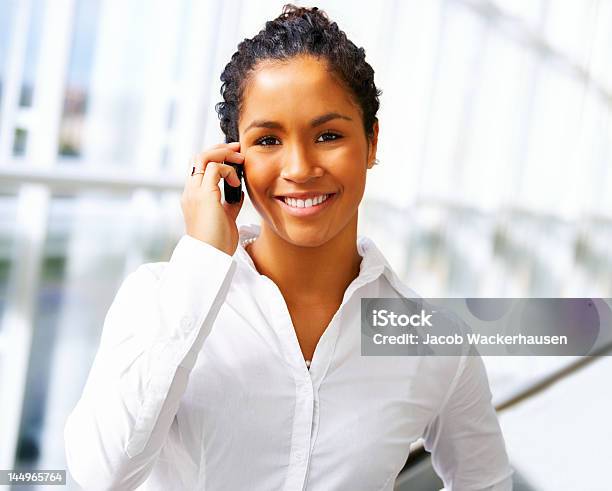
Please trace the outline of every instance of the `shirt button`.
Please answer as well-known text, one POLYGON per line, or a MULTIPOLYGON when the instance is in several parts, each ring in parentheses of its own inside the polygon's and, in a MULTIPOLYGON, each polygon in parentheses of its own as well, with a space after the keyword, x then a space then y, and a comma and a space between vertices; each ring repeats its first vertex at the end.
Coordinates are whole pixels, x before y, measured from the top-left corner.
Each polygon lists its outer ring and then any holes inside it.
POLYGON ((295 453, 295 459, 298 461, 303 461, 304 457, 304 453, 300 451, 299 451, 295 453))

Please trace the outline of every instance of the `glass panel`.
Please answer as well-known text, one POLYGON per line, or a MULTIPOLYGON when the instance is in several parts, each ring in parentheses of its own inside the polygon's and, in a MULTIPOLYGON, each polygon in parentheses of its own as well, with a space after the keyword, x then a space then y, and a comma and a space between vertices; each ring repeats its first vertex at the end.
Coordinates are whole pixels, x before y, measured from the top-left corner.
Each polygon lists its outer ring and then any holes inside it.
MULTIPOLYGON (((16 453, 16 468, 31 469, 38 459, 40 454, 41 439, 44 432, 46 404, 48 397, 48 393, 51 370, 51 363, 57 332, 58 315, 61 306, 63 293, 61 288, 66 264, 66 258, 60 243, 61 237, 50 236, 43 260, 39 289, 36 296, 36 304, 37 308, 33 333, 21 421, 16 453)), ((56 220, 55 214, 58 201, 52 208, 51 220, 56 220)), ((57 224, 51 221, 49 225, 55 228, 57 224)))
POLYGON ((13 148, 12 152, 14 156, 20 157, 25 155, 27 147, 27 139, 28 133, 26 129, 20 128, 16 128, 14 133, 13 148))
POLYGON ((65 157, 77 157, 81 155, 82 149, 82 138, 84 119, 87 109, 89 93, 89 84, 92 70, 94 49, 98 25, 100 0, 78 0, 75 13, 73 37, 70 59, 66 83, 66 88, 62 119, 60 124, 59 147, 58 154, 65 157))
MULTIPOLYGON (((138 0, 126 3, 104 2, 100 4, 91 77, 91 82, 87 90, 87 122, 80 153, 85 160, 105 165, 140 166, 145 164, 152 169, 159 168, 167 135, 168 107, 175 96, 177 70, 182 74, 184 61, 178 52, 186 48, 178 44, 179 40, 186 39, 182 31, 190 20, 187 14, 191 6, 184 2, 179 5, 138 0)), ((177 113, 183 109, 176 107, 177 113)), ((189 106, 189 111, 196 109, 189 106)))
MULTIPOLYGON (((16 224, 15 220, 16 214, 16 195, 3 191, 0 194, 0 319, 2 319, 5 311, 6 305, 9 276, 11 264, 11 260, 12 248, 15 235, 15 228, 16 224)), ((0 339, 4 324, 0 321, 0 339)), ((0 357, 2 350, 2 343, 0 340, 0 357)))
POLYGON ((0 0, 0 110, 1 112, 3 102, 2 98, 4 90, 5 79, 6 75, 9 41, 13 32, 13 18, 16 2, 8 0, 0 0))
POLYGON ((529 136, 528 151, 518 199, 522 206, 543 212, 552 212, 558 216, 571 217, 579 208, 576 195, 573 191, 573 176, 580 162, 573 159, 578 140, 580 116, 583 89, 576 79, 569 76, 567 72, 556 65, 550 66, 545 64, 540 67, 541 75, 535 88, 534 107, 530 123, 531 129, 529 136))
POLYGON ((480 19, 467 10, 451 3, 442 16, 442 40, 439 52, 439 68, 435 76, 430 117, 431 121, 426 142, 426 154, 424 159, 419 193, 425 197, 444 197, 456 199, 460 193, 455 177, 459 174, 456 163, 461 161, 461 146, 464 142, 461 131, 464 126, 466 114, 474 100, 473 85, 478 80, 473 74, 481 54, 479 49, 482 45, 485 26, 480 19))
POLYGON ((524 51, 508 38, 499 34, 493 26, 484 51, 483 69, 480 75, 478 96, 474 98, 471 123, 466 130, 465 159, 464 171, 461 177, 461 200, 480 209, 495 212, 498 208, 510 202, 512 197, 509 193, 514 187, 521 157, 520 150, 521 126, 525 125, 526 106, 527 78, 529 66, 524 51), (500 182, 508 185, 500 186, 500 182))
POLYGON ((31 107, 34 95, 34 87, 39 59, 39 54, 46 4, 45 0, 32 0, 31 4, 27 45, 25 57, 19 103, 20 107, 31 107))

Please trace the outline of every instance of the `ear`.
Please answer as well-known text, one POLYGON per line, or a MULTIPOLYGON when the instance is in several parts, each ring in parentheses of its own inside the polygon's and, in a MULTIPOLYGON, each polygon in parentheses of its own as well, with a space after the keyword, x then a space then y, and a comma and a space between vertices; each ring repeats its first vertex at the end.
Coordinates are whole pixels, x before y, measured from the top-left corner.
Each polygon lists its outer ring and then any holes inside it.
POLYGON ((378 118, 376 118, 373 127, 373 136, 370 138, 368 138, 368 148, 367 165, 367 169, 371 169, 374 165, 374 162, 376 158, 377 147, 379 128, 379 123, 378 118))

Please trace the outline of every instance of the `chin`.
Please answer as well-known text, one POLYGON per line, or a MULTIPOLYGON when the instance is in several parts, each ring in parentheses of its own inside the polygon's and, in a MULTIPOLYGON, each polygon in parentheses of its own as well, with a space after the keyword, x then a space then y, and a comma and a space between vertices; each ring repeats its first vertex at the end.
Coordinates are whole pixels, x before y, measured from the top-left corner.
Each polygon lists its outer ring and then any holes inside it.
POLYGON ((301 225, 293 225, 285 226, 281 233, 278 234, 286 241, 294 245, 302 247, 317 247, 322 245, 329 241, 332 236, 327 229, 313 224, 313 226, 301 225))

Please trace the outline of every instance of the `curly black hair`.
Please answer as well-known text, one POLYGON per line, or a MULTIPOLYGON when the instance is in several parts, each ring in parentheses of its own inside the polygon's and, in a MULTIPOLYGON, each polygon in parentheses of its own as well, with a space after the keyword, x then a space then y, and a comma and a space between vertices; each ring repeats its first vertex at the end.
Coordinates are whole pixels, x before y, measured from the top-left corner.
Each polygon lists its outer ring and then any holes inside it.
POLYGON ((356 46, 338 26, 335 22, 331 22, 327 14, 316 7, 308 8, 285 4, 281 13, 276 19, 266 22, 265 27, 254 38, 242 40, 220 77, 222 82, 221 91, 224 101, 217 103, 215 107, 226 142, 239 141, 238 123, 246 82, 258 63, 267 60, 288 60, 299 55, 312 55, 318 58, 322 57, 327 60, 329 69, 349 90, 353 99, 361 109, 365 134, 371 138, 382 91, 376 88, 374 81, 374 70, 365 60, 365 50, 356 46))

